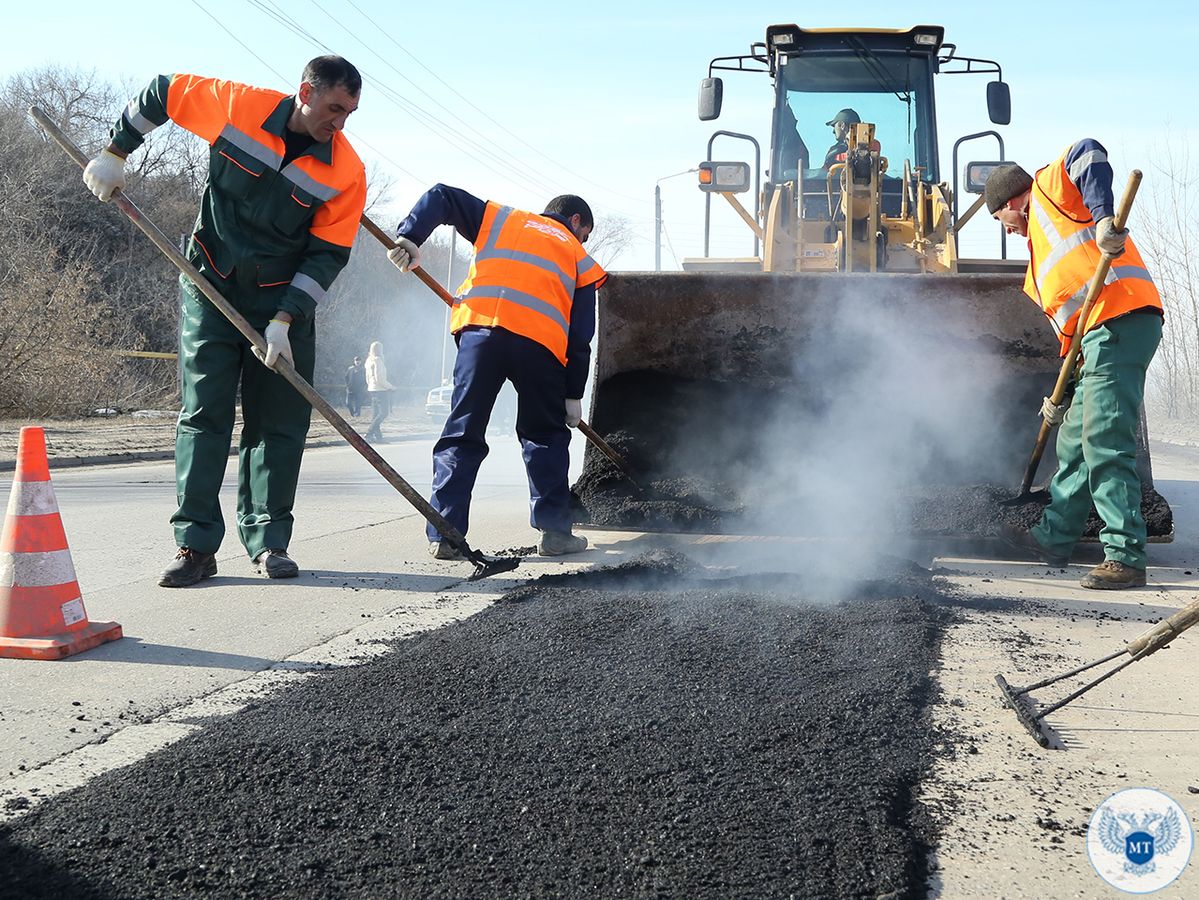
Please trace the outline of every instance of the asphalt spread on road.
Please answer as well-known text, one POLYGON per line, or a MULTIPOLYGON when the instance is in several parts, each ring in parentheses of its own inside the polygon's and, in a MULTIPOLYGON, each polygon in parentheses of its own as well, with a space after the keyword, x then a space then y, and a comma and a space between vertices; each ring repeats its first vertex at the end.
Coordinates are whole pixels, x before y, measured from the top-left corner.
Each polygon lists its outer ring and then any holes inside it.
POLYGON ((398 642, 391 653, 359 666, 317 674, 129 767, 108 773, 0 828, 0 896, 29 898, 582 896, 683 897, 777 896, 922 897, 933 832, 927 812, 913 799, 941 740, 927 725, 942 632, 952 617, 924 569, 898 562, 887 576, 858 584, 855 599, 833 603, 800 575, 705 570, 678 554, 658 553, 609 570, 541 578, 461 623, 398 642))

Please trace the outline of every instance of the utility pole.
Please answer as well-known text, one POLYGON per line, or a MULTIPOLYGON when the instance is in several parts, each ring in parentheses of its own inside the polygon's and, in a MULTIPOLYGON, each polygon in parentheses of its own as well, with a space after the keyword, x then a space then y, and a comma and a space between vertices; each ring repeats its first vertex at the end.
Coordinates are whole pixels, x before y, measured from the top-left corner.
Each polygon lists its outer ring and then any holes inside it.
POLYGON ((660 185, 661 181, 698 171, 697 168, 691 168, 680 172, 658 178, 655 183, 654 193, 655 215, 655 271, 661 272, 661 238, 663 227, 661 195, 660 185))

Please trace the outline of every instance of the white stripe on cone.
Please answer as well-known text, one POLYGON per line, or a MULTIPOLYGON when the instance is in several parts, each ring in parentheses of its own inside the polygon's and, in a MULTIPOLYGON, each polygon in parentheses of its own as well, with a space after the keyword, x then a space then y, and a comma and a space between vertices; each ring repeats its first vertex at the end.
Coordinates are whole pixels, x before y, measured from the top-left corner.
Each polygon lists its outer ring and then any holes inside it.
POLYGON ((51 481, 14 481, 8 508, 8 515, 42 515, 60 512, 51 481))
POLYGON ((73 582, 77 580, 69 549, 64 549, 59 551, 14 553, 8 552, 0 552, 0 587, 38 587, 53 586, 73 582))

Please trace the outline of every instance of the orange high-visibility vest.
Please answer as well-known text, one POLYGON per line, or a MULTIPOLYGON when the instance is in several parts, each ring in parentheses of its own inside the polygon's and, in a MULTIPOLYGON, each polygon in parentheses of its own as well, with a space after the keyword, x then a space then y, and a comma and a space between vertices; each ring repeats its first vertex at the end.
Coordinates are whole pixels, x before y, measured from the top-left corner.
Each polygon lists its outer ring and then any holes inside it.
MULTIPOLYGON (((1064 357, 1077 326, 1079 314, 1102 254, 1095 242, 1096 224, 1079 191, 1069 176, 1065 163, 1070 147, 1056 161, 1037 172, 1030 197, 1028 231, 1031 257, 1024 284, 1024 292, 1040 305, 1058 333, 1064 357)), ((1120 256, 1113 259, 1103 288, 1093 305, 1083 330, 1084 334, 1099 324, 1138 309, 1151 308, 1162 309, 1160 295, 1131 237, 1120 256)))
MULTIPOLYGON (((221 142, 218 152, 231 164, 250 178, 259 178, 266 168, 278 169, 286 148, 283 139, 262 126, 288 96, 278 91, 195 75, 177 74, 171 78, 166 114, 177 124, 215 145, 221 142)), ((291 161, 281 172, 288 185, 287 197, 278 197, 273 214, 303 218, 304 210, 316 206, 308 231, 313 236, 342 247, 351 247, 358 231, 365 195, 363 164, 345 136, 338 131, 327 149, 321 146, 291 161)))
POLYGON ((608 274, 590 257, 568 228, 551 218, 488 202, 475 246, 475 256, 466 280, 462 284, 453 309, 451 330, 455 333, 468 326, 498 327, 529 338, 548 348, 564 365, 567 361, 567 345, 574 290, 591 285, 601 286, 608 274))

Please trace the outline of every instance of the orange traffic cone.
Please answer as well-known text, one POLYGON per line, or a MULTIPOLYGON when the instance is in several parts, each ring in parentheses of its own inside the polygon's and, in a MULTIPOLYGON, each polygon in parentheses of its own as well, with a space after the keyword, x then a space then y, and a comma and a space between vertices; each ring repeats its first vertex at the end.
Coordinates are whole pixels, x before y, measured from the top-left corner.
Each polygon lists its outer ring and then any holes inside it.
POLYGON ((20 433, 16 471, 3 531, 0 537, 0 657, 39 659, 59 659, 123 637, 119 623, 88 622, 50 477, 43 428, 23 427, 20 433))

